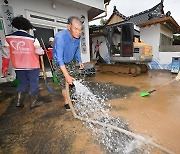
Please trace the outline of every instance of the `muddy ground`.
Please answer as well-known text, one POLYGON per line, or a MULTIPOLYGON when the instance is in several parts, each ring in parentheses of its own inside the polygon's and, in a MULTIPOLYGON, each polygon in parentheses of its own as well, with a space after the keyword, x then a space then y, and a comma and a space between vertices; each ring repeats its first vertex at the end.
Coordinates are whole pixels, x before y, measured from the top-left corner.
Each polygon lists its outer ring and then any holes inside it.
MULTIPOLYGON (((107 152, 104 147, 97 142, 91 134, 91 130, 87 129, 83 122, 73 118, 71 112, 66 112, 63 106, 62 99, 58 85, 53 83, 50 78, 48 83, 53 87, 54 93, 50 94, 45 87, 42 79, 40 84, 41 94, 41 99, 45 102, 41 107, 34 109, 29 109, 29 104, 28 95, 26 96, 25 103, 25 107, 22 109, 16 108, 13 100, 16 92, 11 83, 1 84, 0 88, 0 153, 43 153, 53 154, 57 153, 68 154, 74 153, 99 154, 107 152)), ((176 153, 180 153, 180 91, 180 82, 173 82, 172 84, 168 85, 146 97, 143 98, 139 96, 139 91, 149 91, 173 79, 176 76, 167 71, 151 71, 148 73, 137 77, 133 77, 129 75, 108 73, 97 73, 96 77, 86 78, 90 81, 89 86, 92 91, 97 95, 107 95, 107 103, 111 103, 112 107, 110 114, 115 117, 119 117, 126 120, 129 124, 128 127, 133 132, 148 137, 150 137, 157 143, 176 153)), ((162 152, 154 150, 158 153, 162 153, 162 152)))

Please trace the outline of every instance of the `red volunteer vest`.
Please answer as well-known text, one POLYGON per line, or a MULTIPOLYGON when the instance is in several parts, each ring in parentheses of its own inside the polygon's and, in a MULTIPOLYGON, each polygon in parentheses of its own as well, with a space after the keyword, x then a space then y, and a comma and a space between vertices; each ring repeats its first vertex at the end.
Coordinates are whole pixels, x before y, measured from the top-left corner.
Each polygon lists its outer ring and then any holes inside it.
POLYGON ((52 54, 52 52, 53 48, 48 48, 48 52, 47 53, 50 60, 52 60, 53 59, 52 54))
POLYGON ((13 67, 16 68, 26 68, 31 69, 36 68, 40 68, 39 60, 39 56, 35 53, 34 40, 34 38, 19 36, 7 36, 6 39, 7 43, 8 42, 10 50, 10 55, 13 67))

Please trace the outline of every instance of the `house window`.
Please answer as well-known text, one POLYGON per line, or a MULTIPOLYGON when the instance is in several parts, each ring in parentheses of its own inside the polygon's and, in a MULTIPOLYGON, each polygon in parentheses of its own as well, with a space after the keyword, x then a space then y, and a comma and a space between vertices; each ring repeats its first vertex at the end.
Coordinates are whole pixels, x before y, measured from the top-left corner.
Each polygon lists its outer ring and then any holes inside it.
POLYGON ((160 43, 161 41, 160 45, 172 45, 173 39, 163 34, 160 34, 160 43))

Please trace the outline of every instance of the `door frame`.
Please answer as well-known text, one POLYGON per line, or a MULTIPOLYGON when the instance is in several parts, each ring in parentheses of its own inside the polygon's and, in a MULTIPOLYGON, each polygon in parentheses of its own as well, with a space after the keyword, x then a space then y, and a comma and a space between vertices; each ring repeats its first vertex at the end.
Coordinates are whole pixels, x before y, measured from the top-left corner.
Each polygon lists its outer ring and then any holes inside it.
POLYGON ((34 11, 29 10, 25 10, 27 19, 30 20, 31 23, 36 26, 39 27, 51 29, 54 29, 54 36, 58 31, 58 29, 66 29, 67 25, 67 19, 63 17, 55 16, 47 14, 34 11), (52 19, 52 21, 50 21, 47 19, 52 19), (38 17, 36 18, 32 17, 34 16, 38 17))

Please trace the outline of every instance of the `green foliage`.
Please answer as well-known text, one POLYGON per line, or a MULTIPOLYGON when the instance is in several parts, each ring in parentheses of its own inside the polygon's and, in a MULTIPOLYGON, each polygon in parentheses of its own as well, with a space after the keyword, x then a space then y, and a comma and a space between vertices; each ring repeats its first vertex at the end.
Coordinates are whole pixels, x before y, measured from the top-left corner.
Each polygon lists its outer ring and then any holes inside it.
POLYGON ((100 25, 105 25, 107 21, 107 19, 102 18, 100 21, 100 25))
POLYGON ((174 45, 180 45, 180 35, 173 35, 173 41, 174 39, 173 44, 174 45))

